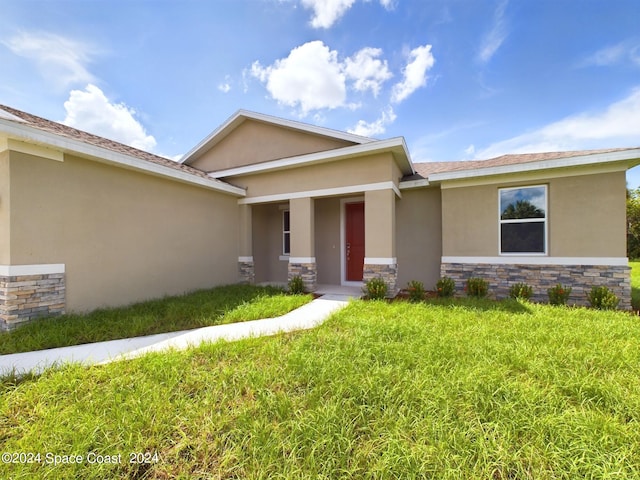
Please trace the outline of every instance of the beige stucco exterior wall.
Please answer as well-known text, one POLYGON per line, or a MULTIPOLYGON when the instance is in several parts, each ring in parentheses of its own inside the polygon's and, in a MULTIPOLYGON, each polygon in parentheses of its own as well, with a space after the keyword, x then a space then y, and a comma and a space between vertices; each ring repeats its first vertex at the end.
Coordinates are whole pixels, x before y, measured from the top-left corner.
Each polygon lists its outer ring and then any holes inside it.
POLYGON ((268 281, 287 282, 288 257, 285 261, 279 258, 283 255, 282 236, 282 209, 288 209, 288 203, 256 205, 252 206, 253 230, 253 254, 255 270, 255 281, 259 283, 268 281))
POLYGON ((549 256, 560 257, 626 257, 626 246, 625 171, 541 179, 524 183, 506 179, 505 183, 442 189, 443 256, 499 256, 498 189, 504 187, 546 184, 548 188, 549 215, 548 224, 549 256))
POLYGON ((291 199, 289 203, 290 209, 290 217, 291 239, 290 253, 291 257, 315 257, 315 213, 314 200, 310 198, 307 197, 291 199))
POLYGON ((398 286, 404 288, 409 281, 416 280, 423 282, 426 289, 433 289, 440 276, 440 266, 442 251, 442 241, 441 232, 442 226, 440 189, 436 187, 429 188, 402 190, 402 199, 396 200, 396 234, 398 269, 398 286))
POLYGON ((38 264, 61 263, 66 265, 67 310, 82 311, 104 306, 120 305, 151 298, 237 281, 238 234, 237 201, 235 197, 206 189, 66 155, 63 163, 23 154, 11 152, 12 214, 11 244, 12 248, 11 264, 38 264))
POLYGON ((239 256, 252 256, 252 238, 253 234, 252 217, 252 205, 238 205, 239 234, 238 232, 239 250, 238 252, 239 256))
POLYGON ((341 247, 340 226, 341 216, 340 214, 341 202, 340 198, 335 197, 331 198, 317 199, 315 203, 315 253, 317 265, 317 280, 319 284, 326 284, 339 285, 341 282, 341 247))
POLYGON ((388 258, 396 257, 396 231, 395 208, 395 192, 392 190, 365 191, 365 257, 388 258))
POLYGON ((551 256, 626 257, 626 176, 624 171, 614 173, 554 179, 550 185, 550 205, 549 209, 550 221, 549 237, 550 237, 551 256))
POLYGON ((9 152, 5 151, 0 154, 0 264, 6 265, 10 264, 10 165, 9 152))
POLYGON ((272 172, 262 173, 237 177, 230 177, 225 180, 233 184, 247 189, 247 199, 255 197, 346 187, 389 181, 398 182, 400 173, 391 154, 379 154, 368 156, 294 168, 272 172))
POLYGON ((195 167, 207 171, 221 170, 236 167, 277 159, 339 148, 355 144, 353 142, 297 131, 280 126, 272 125, 254 120, 246 120, 220 142, 200 157, 189 163, 195 167))
POLYGON ((498 238, 497 211, 498 191, 495 185, 442 189, 442 228, 443 256, 493 256, 498 255, 498 238))

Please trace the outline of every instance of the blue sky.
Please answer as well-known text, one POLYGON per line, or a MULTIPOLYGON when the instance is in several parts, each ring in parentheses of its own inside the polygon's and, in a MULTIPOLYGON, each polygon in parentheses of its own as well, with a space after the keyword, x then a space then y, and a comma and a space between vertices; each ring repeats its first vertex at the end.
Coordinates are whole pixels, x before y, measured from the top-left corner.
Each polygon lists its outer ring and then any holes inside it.
MULTIPOLYGON (((640 1, 632 0, 178 0, 0 0, 1 103, 172 158, 179 158, 240 108, 380 138, 405 136, 414 162, 489 158, 510 153, 640 146, 640 1)), ((640 187, 640 172, 627 175, 631 187, 640 187)))

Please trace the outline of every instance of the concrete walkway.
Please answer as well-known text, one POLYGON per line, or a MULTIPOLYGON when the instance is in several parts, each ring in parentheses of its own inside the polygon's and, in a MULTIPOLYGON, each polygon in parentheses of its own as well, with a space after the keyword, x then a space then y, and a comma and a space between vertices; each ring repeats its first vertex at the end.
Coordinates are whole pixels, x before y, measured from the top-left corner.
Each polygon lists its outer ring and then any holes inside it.
POLYGON ((50 367, 67 363, 80 363, 84 365, 99 364, 134 358, 149 352, 155 352, 170 349, 180 350, 199 345, 204 342, 215 342, 221 340, 232 341, 244 338, 272 335, 282 332, 287 332, 314 328, 322 323, 333 313, 346 305, 350 297, 342 295, 325 295, 281 317, 207 327, 187 331, 175 332, 67 347, 6 355, 0 355, 0 376, 7 375, 12 373, 21 374, 32 372, 37 374, 50 367))

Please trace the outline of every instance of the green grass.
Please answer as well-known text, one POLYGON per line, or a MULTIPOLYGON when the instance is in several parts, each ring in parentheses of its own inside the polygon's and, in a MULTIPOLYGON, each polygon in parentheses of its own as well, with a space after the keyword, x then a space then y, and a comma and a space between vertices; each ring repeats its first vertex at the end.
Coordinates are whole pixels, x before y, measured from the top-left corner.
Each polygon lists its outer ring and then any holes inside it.
POLYGON ((0 387, 0 440, 4 452, 33 452, 63 455, 122 454, 123 464, 44 465, 0 463, 0 478, 264 479, 335 478, 392 479, 476 479, 640 478, 640 322, 628 313, 467 299, 440 305, 354 301, 320 327, 311 331, 226 343, 209 344, 188 351, 154 354, 135 360, 88 368, 72 367, 48 371, 40 377, 0 387), (129 452, 158 453, 158 463, 128 464, 129 452))
POLYGON ((59 347, 197 328, 212 325, 280 316, 312 300, 310 295, 285 295, 282 290, 274 287, 260 287, 245 285, 229 285, 183 295, 144 302, 121 308, 101 309, 82 315, 72 314, 39 320, 10 332, 0 334, 0 354, 5 354, 59 347))

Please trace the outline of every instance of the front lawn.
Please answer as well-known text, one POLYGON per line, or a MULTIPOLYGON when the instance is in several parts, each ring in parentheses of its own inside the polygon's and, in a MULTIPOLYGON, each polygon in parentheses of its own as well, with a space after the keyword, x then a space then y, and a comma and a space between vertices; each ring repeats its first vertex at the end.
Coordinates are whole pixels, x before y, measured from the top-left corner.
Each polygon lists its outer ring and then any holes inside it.
POLYGON ((149 301, 119 308, 101 309, 83 315, 71 314, 45 319, 41 319, 10 332, 0 333, 0 354, 6 354, 103 341, 191 329, 220 324, 274 317, 284 314, 310 301, 311 295, 286 295, 280 288, 243 285, 229 285, 178 296, 149 301))
POLYGON ((0 400, 0 439, 4 451, 40 454, 40 463, 0 463, 0 478, 163 478, 317 479, 354 478, 521 479, 640 478, 640 321, 627 313, 504 302, 463 300, 449 305, 437 305, 354 301, 315 330, 228 343, 209 344, 188 351, 149 355, 139 359, 86 368, 67 367, 15 385, 5 382, 0 400), (46 464, 46 454, 62 456, 81 455, 79 463, 46 464), (98 455, 108 456, 122 463, 88 463, 98 455))

